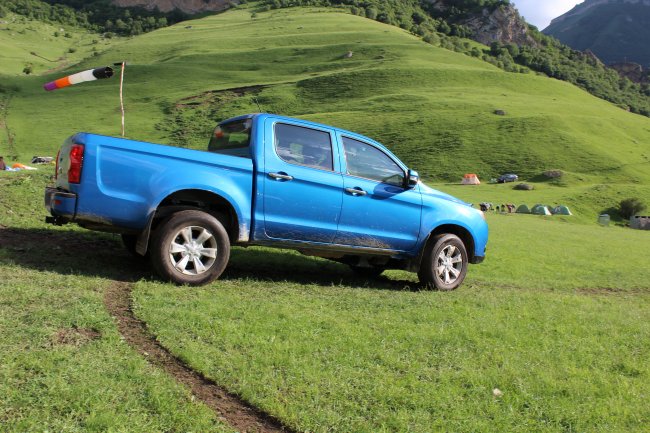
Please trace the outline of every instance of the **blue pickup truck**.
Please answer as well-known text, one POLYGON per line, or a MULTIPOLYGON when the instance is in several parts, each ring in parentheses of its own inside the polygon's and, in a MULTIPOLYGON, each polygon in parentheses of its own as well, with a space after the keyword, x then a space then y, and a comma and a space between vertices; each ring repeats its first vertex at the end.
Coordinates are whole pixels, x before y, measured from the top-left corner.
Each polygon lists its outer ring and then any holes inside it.
POLYGON ((378 275, 386 269, 404 269, 417 272, 423 285, 441 290, 454 290, 464 281, 469 263, 481 263, 485 257, 488 229, 482 212, 459 200, 423 185, 415 171, 409 169, 380 143, 359 134, 312 122, 270 114, 251 114, 223 121, 215 128, 206 152, 79 132, 66 140, 57 157, 55 185, 45 189, 45 204, 51 215, 45 220, 58 225, 72 222, 91 230, 120 233, 127 248, 134 254, 148 256, 155 271, 164 279, 178 284, 203 285, 219 277, 228 263, 231 245, 261 245, 294 249, 306 254, 338 261, 366 276, 378 275))

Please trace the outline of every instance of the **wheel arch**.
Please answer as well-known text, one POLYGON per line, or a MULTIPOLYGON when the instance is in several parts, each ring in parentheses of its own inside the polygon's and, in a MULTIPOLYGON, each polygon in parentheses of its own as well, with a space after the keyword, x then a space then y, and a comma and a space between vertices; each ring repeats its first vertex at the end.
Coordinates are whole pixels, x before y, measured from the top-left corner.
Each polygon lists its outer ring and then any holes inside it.
POLYGON ((459 237, 463 243, 468 254, 468 258, 470 263, 474 260, 475 254, 475 242, 474 237, 470 231, 464 226, 456 224, 441 224, 431 231, 427 237, 426 241, 423 243, 418 255, 417 268, 420 266, 424 253, 435 237, 441 234, 453 234, 459 237))
POLYGON ((202 210, 216 217, 222 224, 228 233, 231 243, 237 242, 240 238, 240 217, 235 208, 229 200, 221 195, 211 191, 201 189, 189 188, 175 191, 170 193, 159 202, 154 211, 152 223, 152 230, 164 219, 177 211, 193 209, 202 210))
POLYGON ((163 194, 156 202, 149 214, 145 228, 139 232, 136 247, 137 253, 144 256, 147 252, 152 231, 166 218, 175 212, 194 209, 205 211, 219 219, 226 230, 231 243, 248 241, 249 234, 244 216, 240 215, 230 199, 216 192, 198 188, 183 188, 163 194))

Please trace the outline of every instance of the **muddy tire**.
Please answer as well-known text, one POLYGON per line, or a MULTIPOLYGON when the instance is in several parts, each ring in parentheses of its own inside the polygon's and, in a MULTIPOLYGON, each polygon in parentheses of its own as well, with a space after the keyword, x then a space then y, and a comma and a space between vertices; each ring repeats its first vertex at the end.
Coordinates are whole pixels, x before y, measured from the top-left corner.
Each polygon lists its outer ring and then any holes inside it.
POLYGON ((452 234, 440 234, 431 239, 426 248, 418 275, 420 281, 426 288, 435 289, 443 291, 450 291, 455 289, 461 285, 466 275, 468 266, 468 255, 464 244, 460 238, 452 234))
POLYGON ((224 270, 229 260, 230 252, 230 244, 227 232, 218 219, 207 213, 195 210, 186 210, 175 213, 162 222, 155 231, 150 246, 150 259, 153 268, 159 276, 165 280, 181 285, 201 285, 206 284, 218 278, 224 270))

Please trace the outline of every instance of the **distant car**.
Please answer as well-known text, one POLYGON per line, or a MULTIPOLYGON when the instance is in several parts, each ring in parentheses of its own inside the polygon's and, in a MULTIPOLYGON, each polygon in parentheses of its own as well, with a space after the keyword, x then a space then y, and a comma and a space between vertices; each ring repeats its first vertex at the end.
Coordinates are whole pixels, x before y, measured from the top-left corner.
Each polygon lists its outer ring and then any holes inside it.
POLYGON ((504 174, 500 176, 497 178, 498 183, 514 182, 518 180, 518 175, 514 174, 504 174))

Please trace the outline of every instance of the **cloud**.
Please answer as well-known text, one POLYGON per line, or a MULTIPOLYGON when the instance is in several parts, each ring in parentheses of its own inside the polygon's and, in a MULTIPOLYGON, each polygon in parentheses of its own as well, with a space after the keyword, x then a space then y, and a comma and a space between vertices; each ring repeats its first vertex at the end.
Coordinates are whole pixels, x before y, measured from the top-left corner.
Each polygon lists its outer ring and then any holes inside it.
POLYGON ((573 8, 577 4, 582 3, 582 0, 546 0, 542 2, 538 0, 514 0, 513 2, 521 14, 530 23, 536 26, 541 30, 548 26, 551 20, 565 13, 573 8))

